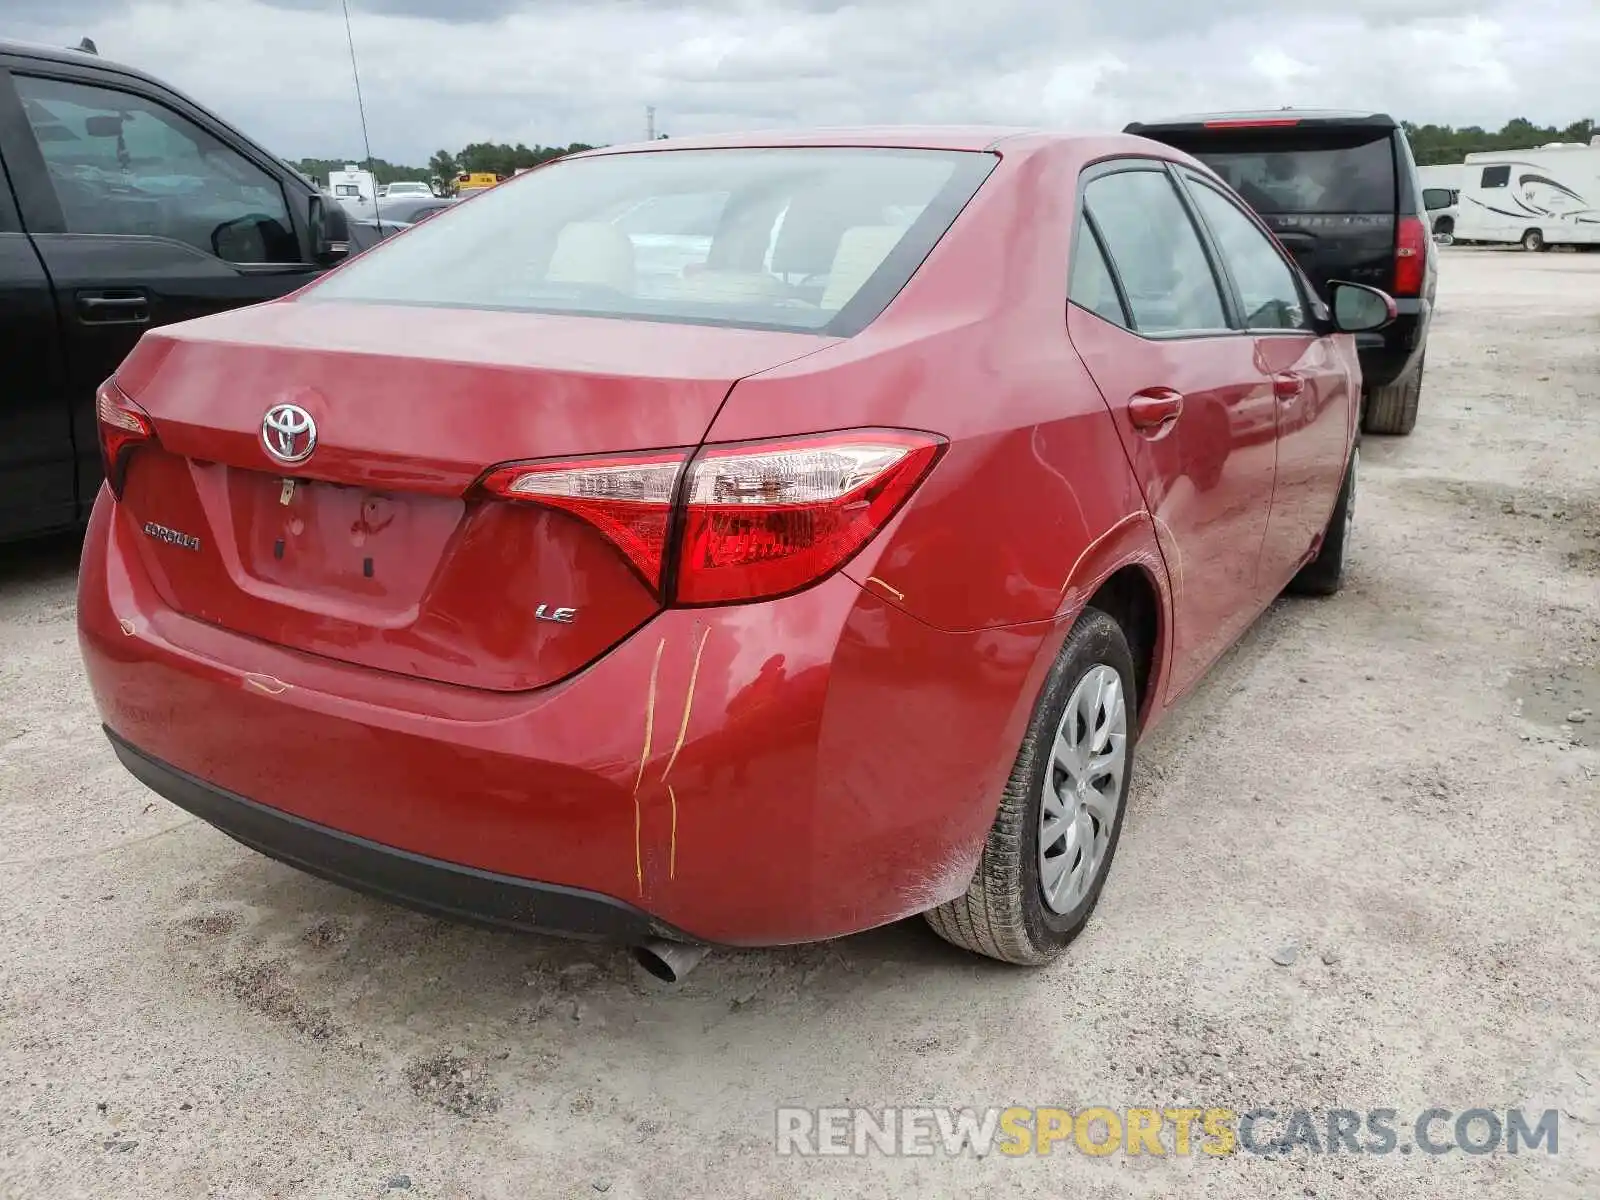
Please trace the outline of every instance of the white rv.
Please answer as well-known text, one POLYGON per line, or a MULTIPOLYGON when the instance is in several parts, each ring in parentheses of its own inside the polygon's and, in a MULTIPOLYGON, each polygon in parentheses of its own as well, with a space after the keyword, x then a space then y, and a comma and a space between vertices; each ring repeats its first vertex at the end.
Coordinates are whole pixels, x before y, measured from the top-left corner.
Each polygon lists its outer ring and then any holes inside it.
POLYGON ((371 172, 361 169, 355 164, 346 164, 343 171, 330 171, 328 181, 328 191, 348 208, 370 207, 374 204, 377 191, 375 177, 371 172))
POLYGON ((1559 245, 1600 246, 1600 138, 1599 134, 1588 143, 1551 143, 1538 148, 1517 151, 1472 153, 1465 156, 1465 178, 1460 195, 1459 212, 1453 233, 1456 242, 1520 244, 1527 250, 1540 250, 1559 245))

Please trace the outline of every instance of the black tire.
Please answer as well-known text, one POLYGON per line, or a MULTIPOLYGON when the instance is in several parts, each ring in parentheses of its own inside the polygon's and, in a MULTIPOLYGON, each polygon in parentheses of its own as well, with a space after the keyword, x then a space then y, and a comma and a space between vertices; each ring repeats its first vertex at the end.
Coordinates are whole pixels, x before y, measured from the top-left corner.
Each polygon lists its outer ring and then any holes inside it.
POLYGON ((1442 216, 1435 221, 1433 228, 1433 233, 1438 234, 1453 235, 1454 226, 1454 222, 1453 218, 1446 216, 1442 216))
POLYGON ((1547 249, 1541 230, 1535 228, 1526 230, 1521 239, 1521 245, 1524 250, 1531 252, 1541 251, 1547 249))
POLYGON ((1360 448, 1355 448, 1352 454, 1317 557, 1303 567, 1290 583, 1288 591, 1299 595, 1328 596, 1336 594, 1342 585, 1348 544, 1353 525, 1360 448))
POLYGON ((1097 904, 1112 864, 1126 813, 1129 786, 1134 768, 1138 705, 1132 658, 1126 637, 1118 622, 1101 610, 1086 607, 1065 642, 1045 684, 1004 792, 975 876, 964 895, 923 914, 934 931, 953 944, 985 956, 1020 965, 1044 965, 1057 957, 1082 929, 1097 904), (1047 773, 1053 771, 1051 748, 1075 688, 1098 664, 1112 667, 1120 677, 1127 711, 1126 757, 1122 782, 1108 843, 1095 877, 1076 906, 1060 915, 1046 907, 1040 881, 1039 852, 1041 797, 1047 773))
POLYGON ((1367 434, 1406 436, 1413 431, 1418 414, 1425 361, 1425 351, 1415 369, 1407 376, 1386 386, 1373 388, 1367 394, 1363 408, 1362 430, 1367 434))

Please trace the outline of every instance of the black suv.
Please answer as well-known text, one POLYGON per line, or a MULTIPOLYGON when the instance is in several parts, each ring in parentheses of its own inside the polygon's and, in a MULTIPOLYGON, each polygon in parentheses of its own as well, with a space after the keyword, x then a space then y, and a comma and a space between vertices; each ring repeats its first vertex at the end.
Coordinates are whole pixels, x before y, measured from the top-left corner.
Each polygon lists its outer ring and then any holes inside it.
POLYGON ((1185 150, 1215 170, 1263 217, 1326 299, 1329 280, 1345 280, 1381 288, 1395 297, 1400 318, 1381 332, 1356 335, 1364 383, 1362 426, 1367 433, 1409 434, 1416 421, 1429 327, 1436 289, 1437 259, 1416 164, 1402 127, 1386 113, 1288 109, 1275 111, 1198 115, 1128 125, 1125 131, 1185 150))
POLYGON ((282 296, 376 238, 305 176, 188 98, 150 76, 87 53, 0 41, 0 360, 6 368, 0 379, 0 541, 72 528, 85 519, 101 480, 94 393, 149 327, 282 296))

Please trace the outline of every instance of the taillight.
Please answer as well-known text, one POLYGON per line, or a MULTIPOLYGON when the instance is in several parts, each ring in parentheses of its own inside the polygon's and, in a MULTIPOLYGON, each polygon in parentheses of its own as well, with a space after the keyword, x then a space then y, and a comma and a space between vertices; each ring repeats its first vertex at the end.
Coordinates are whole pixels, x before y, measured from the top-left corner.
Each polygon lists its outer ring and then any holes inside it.
POLYGON ((677 563, 676 601, 688 605, 737 602, 777 596, 801 589, 836 570, 865 545, 895 513, 935 461, 943 443, 927 435, 885 431, 858 431, 850 434, 729 447, 708 447, 694 459, 684 491, 684 508, 677 563))
POLYGON ((652 588, 663 591, 665 564, 670 557, 675 567, 668 603, 702 605, 767 599, 800 590, 839 569, 887 523, 930 469, 946 443, 930 435, 894 430, 864 431, 704 448, 691 461, 684 451, 502 465, 485 476, 481 486, 493 496, 560 509, 586 521, 615 545, 652 588))
POLYGON ((1400 296, 1420 296, 1424 280, 1429 233, 1422 220, 1413 216, 1401 217, 1397 230, 1394 279, 1394 294, 1400 296))
POLYGON ((114 496, 121 499, 128 458, 136 447, 154 440, 154 427, 148 414, 124 394, 112 378, 101 385, 96 394, 98 435, 105 478, 114 496))
POLYGON ((613 542, 651 587, 659 590, 675 488, 688 452, 667 453, 517 464, 496 468, 483 481, 484 489, 506 499, 528 501, 564 511, 586 521, 613 542))

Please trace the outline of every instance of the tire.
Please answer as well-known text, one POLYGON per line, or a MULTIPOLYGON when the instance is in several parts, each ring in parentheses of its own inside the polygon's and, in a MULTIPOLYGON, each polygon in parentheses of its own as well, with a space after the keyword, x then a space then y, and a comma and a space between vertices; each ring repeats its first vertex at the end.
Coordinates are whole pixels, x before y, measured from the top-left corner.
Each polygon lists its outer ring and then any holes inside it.
MULTIPOLYGON (((964 895, 923 914, 935 933, 953 944, 985 956, 1020 965, 1044 965, 1058 956, 1083 928, 1097 904, 1113 860, 1123 824, 1137 738, 1137 705, 1132 657, 1123 630, 1113 618, 1098 609, 1086 608, 1069 634, 1046 681, 1008 781, 975 876, 964 895), (1120 780, 1111 781, 1106 770, 1090 777, 1103 779, 1108 786, 1094 791, 1094 806, 1103 812, 1114 793, 1116 806, 1109 822, 1086 814, 1089 826, 1075 822, 1071 809, 1086 793, 1071 789, 1072 777, 1055 756, 1058 730, 1087 743, 1092 754, 1095 744, 1114 747, 1115 733, 1067 722, 1069 703, 1078 714, 1084 701, 1099 719, 1111 705, 1102 692, 1097 700, 1096 684, 1109 685, 1112 672, 1120 685, 1123 713, 1120 780), (1091 828, 1095 855, 1084 874, 1088 886, 1064 889, 1059 910, 1047 903, 1042 881, 1041 823, 1046 785, 1066 813, 1060 828, 1072 827, 1048 848, 1059 850, 1050 863, 1078 860, 1070 841, 1075 831, 1091 828)), ((1067 883, 1079 877, 1069 868, 1067 883)))
POLYGON ((1434 224, 1432 232, 1435 234, 1453 235, 1454 225, 1454 220, 1446 215, 1437 219, 1434 224))
POLYGON ((1343 580, 1347 550, 1353 526, 1359 459, 1359 446, 1353 451, 1317 556, 1303 567, 1290 583, 1288 590, 1296 595, 1331 596, 1339 591, 1343 580))
POLYGON ((1541 230, 1537 229, 1528 229, 1521 238, 1521 245, 1524 250, 1531 252, 1541 251, 1547 249, 1541 230))
POLYGON ((1413 432, 1418 413, 1425 360, 1425 351, 1415 369, 1404 378, 1386 386, 1371 389, 1365 399, 1362 424, 1363 433, 1404 436, 1413 432))

